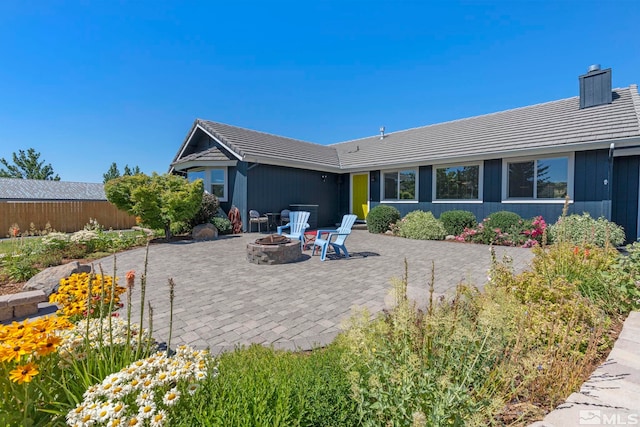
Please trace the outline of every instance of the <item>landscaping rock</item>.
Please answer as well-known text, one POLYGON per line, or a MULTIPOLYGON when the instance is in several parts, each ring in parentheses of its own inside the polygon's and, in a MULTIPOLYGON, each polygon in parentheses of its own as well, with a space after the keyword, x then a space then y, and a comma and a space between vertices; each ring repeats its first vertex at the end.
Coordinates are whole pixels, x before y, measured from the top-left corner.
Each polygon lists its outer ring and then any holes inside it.
POLYGON ((456 236, 452 235, 447 235, 445 238, 446 241, 452 241, 456 240, 456 236))
POLYGON ((193 240, 199 241, 208 240, 214 240, 218 238, 218 231, 216 227, 209 223, 205 224, 198 225, 193 228, 192 235, 193 240))
POLYGON ((56 291, 59 285, 60 279, 67 277, 75 273, 91 272, 91 266, 87 265, 81 265, 78 261, 74 261, 67 264, 48 268, 42 271, 33 277, 24 285, 23 290, 28 291, 39 290, 43 290, 47 296, 47 297, 56 291))

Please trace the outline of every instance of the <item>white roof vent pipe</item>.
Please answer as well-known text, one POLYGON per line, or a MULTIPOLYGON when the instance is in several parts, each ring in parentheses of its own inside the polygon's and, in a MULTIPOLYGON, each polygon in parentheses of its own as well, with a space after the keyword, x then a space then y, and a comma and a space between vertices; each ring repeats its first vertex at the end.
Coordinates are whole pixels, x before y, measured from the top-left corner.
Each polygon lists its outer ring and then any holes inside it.
POLYGON ((380 132, 380 140, 384 139, 385 133, 385 127, 383 126, 381 126, 379 130, 380 132))

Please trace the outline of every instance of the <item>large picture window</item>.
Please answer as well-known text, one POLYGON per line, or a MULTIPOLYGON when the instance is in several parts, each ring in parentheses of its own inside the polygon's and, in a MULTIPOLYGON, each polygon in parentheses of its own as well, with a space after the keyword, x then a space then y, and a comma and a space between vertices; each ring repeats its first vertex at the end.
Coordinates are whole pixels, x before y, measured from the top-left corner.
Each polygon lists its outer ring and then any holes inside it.
POLYGON ((544 158, 519 161, 507 162, 507 198, 514 199, 564 199, 568 193, 569 157, 556 157, 554 158, 544 158))
POLYGON ((227 167, 222 167, 220 168, 201 169, 195 170, 189 170, 187 173, 187 179, 191 182, 201 178, 203 181, 204 189, 217 197, 221 201, 227 201, 227 167))
POLYGON ((435 167, 435 199, 451 201, 454 200, 479 200, 481 196, 481 187, 480 183, 481 169, 480 165, 476 164, 474 165, 467 165, 451 166, 435 167))
POLYGON ((383 200, 389 201, 416 200, 416 170, 408 170, 383 172, 383 200))

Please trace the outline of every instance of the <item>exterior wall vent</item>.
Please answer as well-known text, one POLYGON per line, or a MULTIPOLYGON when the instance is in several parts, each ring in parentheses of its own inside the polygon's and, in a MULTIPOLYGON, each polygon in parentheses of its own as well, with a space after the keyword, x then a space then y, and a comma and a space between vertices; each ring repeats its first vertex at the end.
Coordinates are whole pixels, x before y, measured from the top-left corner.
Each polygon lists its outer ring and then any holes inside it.
POLYGON ((612 85, 611 68, 601 70, 599 64, 594 64, 589 67, 586 74, 579 76, 580 96, 580 109, 586 108, 599 105, 608 104, 612 103, 612 85))

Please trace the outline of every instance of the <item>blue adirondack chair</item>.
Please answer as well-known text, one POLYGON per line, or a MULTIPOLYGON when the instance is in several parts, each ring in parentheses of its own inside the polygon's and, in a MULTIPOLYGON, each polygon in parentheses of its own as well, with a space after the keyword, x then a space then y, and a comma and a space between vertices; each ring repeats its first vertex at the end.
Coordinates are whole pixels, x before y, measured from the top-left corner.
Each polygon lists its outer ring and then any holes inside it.
POLYGON ((326 260, 326 253, 329 246, 332 246, 338 256, 341 250, 344 252, 345 258, 349 258, 349 254, 344 243, 351 232, 353 224, 354 224, 358 216, 351 214, 343 215, 341 226, 334 230, 317 230, 316 238, 313 245, 312 255, 314 255, 317 246, 321 249, 321 261, 326 260), (321 235, 329 233, 326 238, 322 238, 321 235), (336 239, 332 241, 333 237, 336 239))
POLYGON ((300 240, 301 250, 303 250, 304 244, 304 232, 309 226, 308 222, 310 214, 310 212, 304 211, 291 211, 289 215, 289 223, 285 225, 277 227, 277 234, 286 236, 286 237, 300 240), (288 232, 284 233, 286 229, 288 232))

